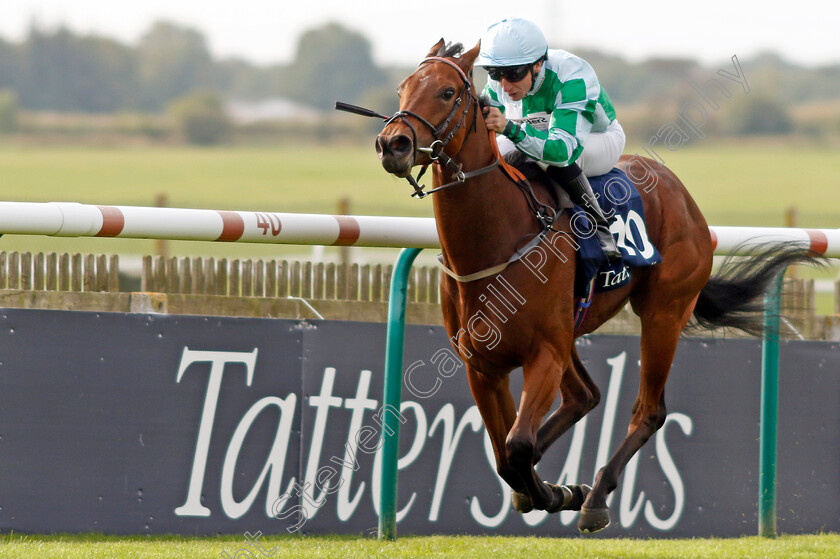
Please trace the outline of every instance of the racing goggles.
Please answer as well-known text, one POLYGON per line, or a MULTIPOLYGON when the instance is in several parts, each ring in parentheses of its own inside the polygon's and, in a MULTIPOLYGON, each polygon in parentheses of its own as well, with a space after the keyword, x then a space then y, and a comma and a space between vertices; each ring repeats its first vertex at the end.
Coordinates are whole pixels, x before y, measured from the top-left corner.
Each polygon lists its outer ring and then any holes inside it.
POLYGON ((533 67, 533 63, 516 66, 494 67, 486 67, 486 70, 490 78, 495 81, 501 81, 503 78, 512 83, 518 82, 525 78, 529 73, 533 67))

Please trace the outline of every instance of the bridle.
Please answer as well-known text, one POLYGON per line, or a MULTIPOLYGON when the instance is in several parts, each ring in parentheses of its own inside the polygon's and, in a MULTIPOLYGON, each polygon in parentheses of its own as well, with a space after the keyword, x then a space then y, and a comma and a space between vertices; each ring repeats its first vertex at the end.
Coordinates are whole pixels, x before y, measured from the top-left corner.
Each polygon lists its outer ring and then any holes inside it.
MULTIPOLYGON (((472 84, 468 77, 457 64, 443 57, 428 57, 421 62, 420 66, 433 62, 439 62, 447 64, 456 70, 463 81, 464 85, 452 108, 446 118, 436 127, 423 117, 414 112, 406 110, 400 110, 385 122, 385 127, 399 119, 411 129, 413 137, 414 145, 417 145, 416 129, 406 117, 410 116, 429 128, 435 140, 430 147, 421 149, 431 152, 435 150, 442 151, 464 123, 471 103, 478 107, 478 99, 472 92, 472 84), (469 97, 470 101, 464 105, 464 109, 458 122, 446 137, 442 139, 439 138, 447 129, 463 103, 465 92, 469 97)), ((475 127, 475 118, 473 127, 475 127)))
POLYGON ((426 191, 424 186, 419 184, 419 181, 428 168, 428 164, 423 166, 416 178, 410 174, 404 178, 415 188, 412 197, 423 198, 438 191, 462 184, 468 179, 485 174, 499 165, 499 160, 495 159, 492 164, 472 171, 464 171, 461 164, 454 161, 444 150, 457 133, 465 124, 470 108, 474 108, 472 125, 467 129, 467 135, 476 130, 478 114, 480 108, 479 99, 472 91, 472 82, 465 72, 454 62, 444 57, 432 56, 424 59, 419 66, 429 63, 444 63, 456 70, 464 85, 449 113, 441 123, 436 126, 417 113, 407 110, 399 110, 390 118, 370 110, 339 102, 336 103, 336 109, 364 115, 383 118, 385 127, 398 120, 410 128, 412 135, 412 144, 417 152, 427 155, 432 163, 437 163, 450 169, 455 176, 456 180, 426 191), (416 128, 409 119, 414 119, 430 130, 434 140, 428 147, 418 147, 416 128), (460 116, 453 127, 446 133, 460 110, 460 116))
POLYGON ((474 106, 473 121, 466 133, 465 142, 469 134, 476 130, 480 102, 478 97, 472 92, 472 82, 465 72, 452 60, 437 56, 430 56, 421 61, 420 66, 429 63, 445 63, 456 70, 464 85, 447 117, 436 127, 425 118, 412 111, 400 110, 390 117, 369 109, 341 102, 335 102, 335 109, 366 116, 382 118, 385 126, 397 121, 404 123, 411 131, 415 154, 419 152, 427 155, 432 162, 448 168, 453 171, 456 180, 428 190, 418 182, 427 169, 429 164, 424 165, 416 178, 409 174, 406 179, 414 189, 412 197, 423 198, 434 193, 463 184, 470 179, 487 173, 500 166, 525 197, 529 207, 540 224, 543 231, 550 229, 558 214, 553 208, 542 203, 537 198, 529 182, 520 174, 515 171, 511 173, 509 166, 501 161, 500 156, 496 151, 492 164, 470 171, 463 171, 462 166, 443 150, 465 123, 470 108, 474 106), (416 129, 409 119, 415 119, 431 131, 434 140, 428 147, 418 147, 416 129), (451 124, 461 109, 461 116, 446 136, 441 138, 451 124))
POLYGON ((498 159, 490 165, 471 172, 465 172, 460 165, 444 152, 445 148, 464 124, 470 108, 474 107, 473 122, 467 131, 467 135, 476 130, 479 107, 479 98, 473 93, 471 81, 464 71, 454 62, 444 57, 432 56, 424 59, 419 66, 429 63, 444 63, 456 70, 464 85, 447 117, 437 126, 432 125, 428 120, 414 112, 405 110, 399 111, 386 121, 385 126, 397 121, 404 123, 411 131, 415 151, 426 154, 432 162, 438 163, 451 169, 456 177, 455 181, 427 191, 418 182, 429 166, 425 164, 416 178, 409 174, 406 178, 414 189, 413 197, 423 198, 435 192, 463 183, 468 179, 488 172, 498 165, 498 159), (434 140, 428 147, 419 147, 417 141, 417 132, 408 117, 415 119, 424 125, 430 130, 434 140), (445 137, 441 138, 462 106, 461 117, 445 137))

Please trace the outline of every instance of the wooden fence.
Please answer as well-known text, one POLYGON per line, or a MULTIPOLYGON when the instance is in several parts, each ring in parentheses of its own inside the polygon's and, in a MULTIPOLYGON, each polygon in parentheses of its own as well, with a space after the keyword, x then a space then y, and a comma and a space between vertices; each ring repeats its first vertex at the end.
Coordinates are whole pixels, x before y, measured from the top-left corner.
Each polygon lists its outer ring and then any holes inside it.
MULTIPOLYGON (((238 297, 300 297, 305 299, 378 302, 387 302, 393 266, 302 262, 282 260, 253 260, 201 258, 171 258, 144 256, 141 291, 204 295, 218 295, 238 297)), ((440 270, 436 267, 414 267, 409 281, 408 302, 439 304, 440 270)))
MULTIPOLYGON (((144 257, 140 280, 121 275, 118 256, 42 253, 0 252, 0 307, 123 312, 150 312, 180 314, 369 321, 385 321, 392 265, 342 265, 280 260, 259 260, 144 257)), ((417 324, 440 324, 439 288, 440 274, 436 267, 413 268, 408 290, 407 322, 417 324)))
POLYGON ((69 254, 14 252, 0 252, 0 289, 13 289, 59 291, 82 291, 115 292, 119 291, 119 263, 118 256, 69 254))
MULTIPOLYGON (((194 314, 379 321, 385 321, 392 270, 392 265, 347 265, 281 260, 143 257, 139 291, 126 286, 129 280, 120 274, 118 257, 113 255, 0 252, 0 306, 20 308, 43 308, 132 312, 168 312, 174 314, 194 314)), ((822 316, 816 315, 814 279, 786 278, 783 294, 783 327, 791 336, 813 339, 840 339, 840 281, 835 283, 834 315, 822 316)), ((408 288, 408 322, 424 324, 441 324, 439 288, 440 269, 433 267, 413 267, 408 288)), ((638 318, 627 308, 598 332, 634 334, 639 332, 638 318)))

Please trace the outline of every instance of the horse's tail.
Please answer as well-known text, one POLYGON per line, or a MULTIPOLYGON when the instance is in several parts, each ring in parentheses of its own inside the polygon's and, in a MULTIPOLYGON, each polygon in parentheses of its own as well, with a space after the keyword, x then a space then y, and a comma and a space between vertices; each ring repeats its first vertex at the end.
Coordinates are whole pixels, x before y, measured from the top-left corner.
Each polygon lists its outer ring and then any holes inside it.
POLYGON ((827 259, 808 251, 808 247, 801 244, 780 242, 763 245, 760 249, 745 257, 726 257, 717 274, 712 276, 700 293, 693 314, 695 321, 692 328, 709 329, 718 327, 735 328, 756 336, 761 336, 763 329, 764 295, 773 280, 789 266, 799 264, 810 264, 824 267, 827 259))

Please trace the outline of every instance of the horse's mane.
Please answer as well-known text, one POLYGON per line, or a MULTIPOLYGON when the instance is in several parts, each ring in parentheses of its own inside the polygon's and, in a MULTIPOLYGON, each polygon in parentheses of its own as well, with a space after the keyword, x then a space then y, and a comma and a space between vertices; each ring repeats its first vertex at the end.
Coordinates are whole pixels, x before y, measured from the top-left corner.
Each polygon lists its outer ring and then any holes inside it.
POLYGON ((454 58, 460 56, 464 52, 464 48, 462 43, 446 43, 437 50, 436 56, 443 57, 447 57, 454 58))

